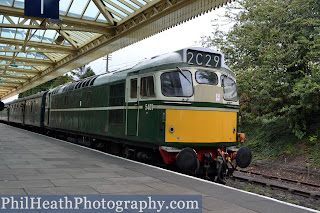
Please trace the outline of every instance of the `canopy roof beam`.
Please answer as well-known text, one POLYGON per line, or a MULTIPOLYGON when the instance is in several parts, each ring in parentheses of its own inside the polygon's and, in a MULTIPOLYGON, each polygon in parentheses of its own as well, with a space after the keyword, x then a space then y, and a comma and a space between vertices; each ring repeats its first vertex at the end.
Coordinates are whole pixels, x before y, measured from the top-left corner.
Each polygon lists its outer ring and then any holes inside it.
POLYGON ((102 0, 92 0, 97 7, 101 13, 112 27, 113 26, 115 25, 114 19, 108 10, 103 3, 102 0))
POLYGON ((13 75, 8 73, 4 75, 2 75, 2 78, 8 78, 20 80, 25 81, 29 80, 29 78, 25 76, 21 76, 13 75))
MULTIPOLYGON (((14 60, 18 62, 23 62, 30 63, 34 65, 43 66, 52 66, 55 64, 49 60, 39 59, 25 58, 19 57, 15 57, 15 59, 14 60)), ((0 60, 11 61, 12 57, 10 56, 6 56, 0 55, 0 60)))
MULTIPOLYGON (((7 73, 12 72, 18 73, 20 74, 35 75, 40 74, 40 72, 38 70, 34 69, 26 69, 18 68, 8 67, 7 69, 7 73)), ((0 67, 0 71, 3 71, 4 70, 3 67, 0 67)))
MULTIPOLYGON (((30 51, 30 52, 34 51, 33 52, 42 52, 42 50, 45 52, 50 52, 50 51, 54 52, 69 53, 73 53, 73 55, 76 51, 76 49, 71 46, 55 45, 57 44, 39 42, 35 41, 29 41, 26 48, 26 52, 30 51), (36 49, 34 50, 33 49, 34 47, 36 49), (41 51, 36 51, 39 50, 41 51)), ((9 47, 6 47, 7 52, 11 51, 10 50, 10 48, 12 52, 16 52, 14 51, 20 52, 24 52, 24 51, 16 51, 21 50, 21 46, 24 44, 24 40, 15 39, 15 40, 7 38, 1 37, 0 38, 0 43, 4 44, 13 45, 9 47), (12 50, 12 46, 16 47, 18 49, 17 50, 12 50)), ((0 52, 4 52, 4 48, 0 48, 0 52)))

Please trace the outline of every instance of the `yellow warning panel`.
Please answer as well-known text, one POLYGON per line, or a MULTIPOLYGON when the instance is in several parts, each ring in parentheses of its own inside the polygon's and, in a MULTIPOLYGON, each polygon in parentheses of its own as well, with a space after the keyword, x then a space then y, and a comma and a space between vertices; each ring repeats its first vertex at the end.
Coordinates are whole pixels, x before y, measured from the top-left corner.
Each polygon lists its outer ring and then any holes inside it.
POLYGON ((236 142, 237 116, 237 112, 211 111, 185 110, 182 110, 166 109, 166 124, 165 141, 168 142, 196 143, 206 143, 229 142, 236 142))

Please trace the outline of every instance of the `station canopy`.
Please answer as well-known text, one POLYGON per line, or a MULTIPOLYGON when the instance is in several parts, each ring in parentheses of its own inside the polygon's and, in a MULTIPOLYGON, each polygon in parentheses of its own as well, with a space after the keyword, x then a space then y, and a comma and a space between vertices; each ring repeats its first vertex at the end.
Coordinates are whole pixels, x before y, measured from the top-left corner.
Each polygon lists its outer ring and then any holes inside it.
POLYGON ((60 0, 59 7, 59 19, 54 19, 24 16, 24 0, 0 0, 0 97, 6 99, 64 74, 70 71, 115 51, 200 15, 229 2, 225 0, 60 0))

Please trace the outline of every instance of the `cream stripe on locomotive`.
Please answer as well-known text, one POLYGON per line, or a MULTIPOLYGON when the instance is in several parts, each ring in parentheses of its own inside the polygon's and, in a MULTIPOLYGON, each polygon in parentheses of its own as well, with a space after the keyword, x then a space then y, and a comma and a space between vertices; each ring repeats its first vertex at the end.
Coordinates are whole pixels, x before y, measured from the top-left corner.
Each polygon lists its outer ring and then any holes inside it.
MULTIPOLYGON (((84 108, 78 108, 62 109, 52 109, 49 111, 54 112, 58 112, 75 111, 102 111, 113 110, 126 109, 126 106, 116 106, 112 107, 100 107, 84 108)), ((129 106, 128 109, 137 109, 137 106, 129 106)), ((139 109, 143 109, 143 106, 139 106, 139 109)))
MULTIPOLYGON (((177 106, 159 105, 155 105, 154 104, 153 109, 171 109, 186 110, 190 110, 209 111, 218 111, 235 112, 239 112, 239 110, 237 109, 216 108, 208 107, 197 107, 181 106, 177 106)), ((102 107, 84 108, 80 108, 60 109, 52 109, 49 111, 94 111, 113 110, 126 109, 126 107, 124 106, 117 106, 113 107, 102 107)), ((135 106, 128 106, 128 109, 137 109, 137 107, 135 106)), ((142 107, 140 104, 139 109, 143 109, 143 105, 142 107)))
MULTIPOLYGON (((239 112, 239 109, 231 109, 223 108, 203 107, 199 107, 181 106, 177 106, 159 105, 155 105, 154 104, 153 109, 170 109, 185 110, 189 110, 208 111, 215 111, 234 112, 239 112)), ((80 108, 60 109, 52 109, 49 111, 54 112, 59 112, 78 111, 100 111, 115 110, 126 109, 126 106, 117 106, 113 107, 100 107, 84 108, 80 108)), ((128 109, 137 109, 137 107, 135 106, 128 106, 128 109)), ((141 104, 139 107, 140 110, 144 108, 143 107, 141 104)))

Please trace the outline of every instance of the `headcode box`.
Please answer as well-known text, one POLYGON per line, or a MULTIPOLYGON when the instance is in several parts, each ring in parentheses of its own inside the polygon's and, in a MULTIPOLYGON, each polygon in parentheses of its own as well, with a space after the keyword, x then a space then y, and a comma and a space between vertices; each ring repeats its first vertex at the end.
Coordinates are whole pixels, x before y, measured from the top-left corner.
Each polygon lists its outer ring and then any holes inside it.
POLYGON ((25 0, 24 9, 24 14, 25 16, 42 17, 46 18, 59 19, 59 0, 25 0))

